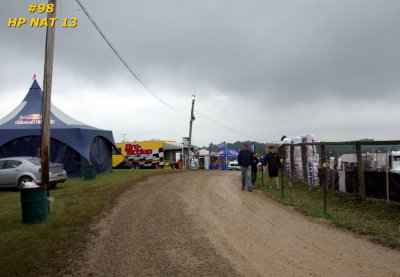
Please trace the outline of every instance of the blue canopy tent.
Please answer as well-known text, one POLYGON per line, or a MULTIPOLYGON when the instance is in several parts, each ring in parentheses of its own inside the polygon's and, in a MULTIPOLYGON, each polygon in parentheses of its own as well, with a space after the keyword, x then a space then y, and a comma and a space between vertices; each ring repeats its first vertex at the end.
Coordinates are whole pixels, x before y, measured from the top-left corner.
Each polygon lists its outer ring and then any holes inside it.
MULTIPOLYGON (((59 163, 63 163, 69 177, 82 177, 82 166, 94 166, 97 173, 104 173, 112 171, 112 147, 117 148, 114 141, 112 131, 102 130, 82 123, 70 117, 53 105, 51 105, 50 156, 50 161, 59 163)), ((40 152, 41 138, 41 104, 43 92, 35 79, 32 85, 24 100, 15 109, 2 119, 0 119, 0 158, 15 156, 39 156, 40 152)))
MULTIPOLYGON (((223 149, 223 150, 219 152, 219 157, 229 159, 237 159, 238 153, 239 152, 233 149, 223 149)), ((228 168, 228 164, 220 164, 220 166, 223 170, 227 170, 228 168)))
MULTIPOLYGON (((226 149, 227 151, 228 158, 232 158, 236 159, 238 155, 238 151, 233 149, 226 149)), ((219 152, 219 157, 226 157, 225 149, 219 152)))

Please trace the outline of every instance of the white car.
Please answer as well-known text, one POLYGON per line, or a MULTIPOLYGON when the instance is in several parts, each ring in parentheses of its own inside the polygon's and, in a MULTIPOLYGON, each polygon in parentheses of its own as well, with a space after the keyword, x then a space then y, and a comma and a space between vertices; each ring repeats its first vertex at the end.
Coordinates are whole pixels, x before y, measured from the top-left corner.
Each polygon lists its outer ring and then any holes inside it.
MULTIPOLYGON (((5 158, 0 158, 0 187, 14 187, 21 188, 25 182, 34 182, 40 185, 41 171, 41 162, 40 158, 36 157, 9 157, 5 158)), ((54 188, 57 183, 65 182, 67 179, 67 174, 64 168, 63 164, 53 163, 49 163, 49 188, 54 188)))
POLYGON ((241 170, 241 167, 239 166, 237 161, 230 161, 228 164, 228 170, 241 170))

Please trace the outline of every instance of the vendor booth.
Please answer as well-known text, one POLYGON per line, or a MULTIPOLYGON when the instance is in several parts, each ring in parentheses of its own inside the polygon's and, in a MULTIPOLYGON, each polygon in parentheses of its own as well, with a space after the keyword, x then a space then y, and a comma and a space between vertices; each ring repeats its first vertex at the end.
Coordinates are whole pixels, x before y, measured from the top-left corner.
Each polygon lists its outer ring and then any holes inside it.
POLYGON ((221 158, 220 160, 225 162, 224 164, 220 164, 220 168, 224 170, 227 170, 228 168, 228 162, 232 160, 237 160, 238 154, 240 153, 236 150, 232 149, 223 149, 223 150, 219 152, 219 157, 221 158))

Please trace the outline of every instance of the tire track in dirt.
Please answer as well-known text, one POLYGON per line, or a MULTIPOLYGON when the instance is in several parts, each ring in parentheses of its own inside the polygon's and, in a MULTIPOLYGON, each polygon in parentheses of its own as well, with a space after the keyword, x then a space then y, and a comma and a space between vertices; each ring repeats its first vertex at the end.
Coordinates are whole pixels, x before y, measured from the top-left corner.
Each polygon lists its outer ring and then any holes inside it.
POLYGON ((92 228, 98 236, 92 236, 88 245, 77 262, 59 274, 64 277, 77 276, 400 276, 400 252, 377 245, 355 235, 302 215, 291 208, 277 203, 265 197, 261 192, 255 191, 251 193, 240 189, 239 172, 201 171, 190 171, 181 173, 155 176, 133 185, 131 189, 122 195, 117 205, 97 223, 92 228))
POLYGON ((217 177, 211 178, 212 182, 203 182, 202 186, 193 185, 206 178, 210 173, 199 174, 194 177, 192 189, 187 191, 182 198, 186 199, 189 209, 199 225, 207 230, 207 236, 212 242, 243 276, 400 276, 400 252, 377 245, 353 234, 305 216, 296 211, 291 207, 281 205, 266 197, 259 191, 249 192, 240 190, 239 172, 221 172, 217 177))
POLYGON ((62 272, 62 276, 162 276, 239 276, 227 259, 223 258, 204 235, 205 231, 195 224, 193 220, 184 212, 187 208, 186 203, 178 195, 181 190, 188 189, 180 174, 167 174, 160 176, 152 177, 135 185, 120 198, 118 205, 111 210, 100 222, 93 226, 93 231, 99 235, 91 238, 87 249, 82 255, 81 260, 62 272))

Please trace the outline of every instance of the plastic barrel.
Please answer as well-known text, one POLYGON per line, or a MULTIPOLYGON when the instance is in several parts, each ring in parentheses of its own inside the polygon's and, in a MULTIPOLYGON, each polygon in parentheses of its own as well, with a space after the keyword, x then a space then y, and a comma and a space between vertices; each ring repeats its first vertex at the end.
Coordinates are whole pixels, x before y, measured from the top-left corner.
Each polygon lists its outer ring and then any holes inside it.
POLYGON ((20 192, 21 199, 22 219, 23 223, 42 223, 47 221, 49 212, 48 209, 47 190, 47 186, 44 185, 37 188, 21 189, 21 194, 20 192))
POLYGON ((86 180, 92 180, 96 178, 96 171, 94 166, 86 166, 83 168, 84 178, 86 180))

